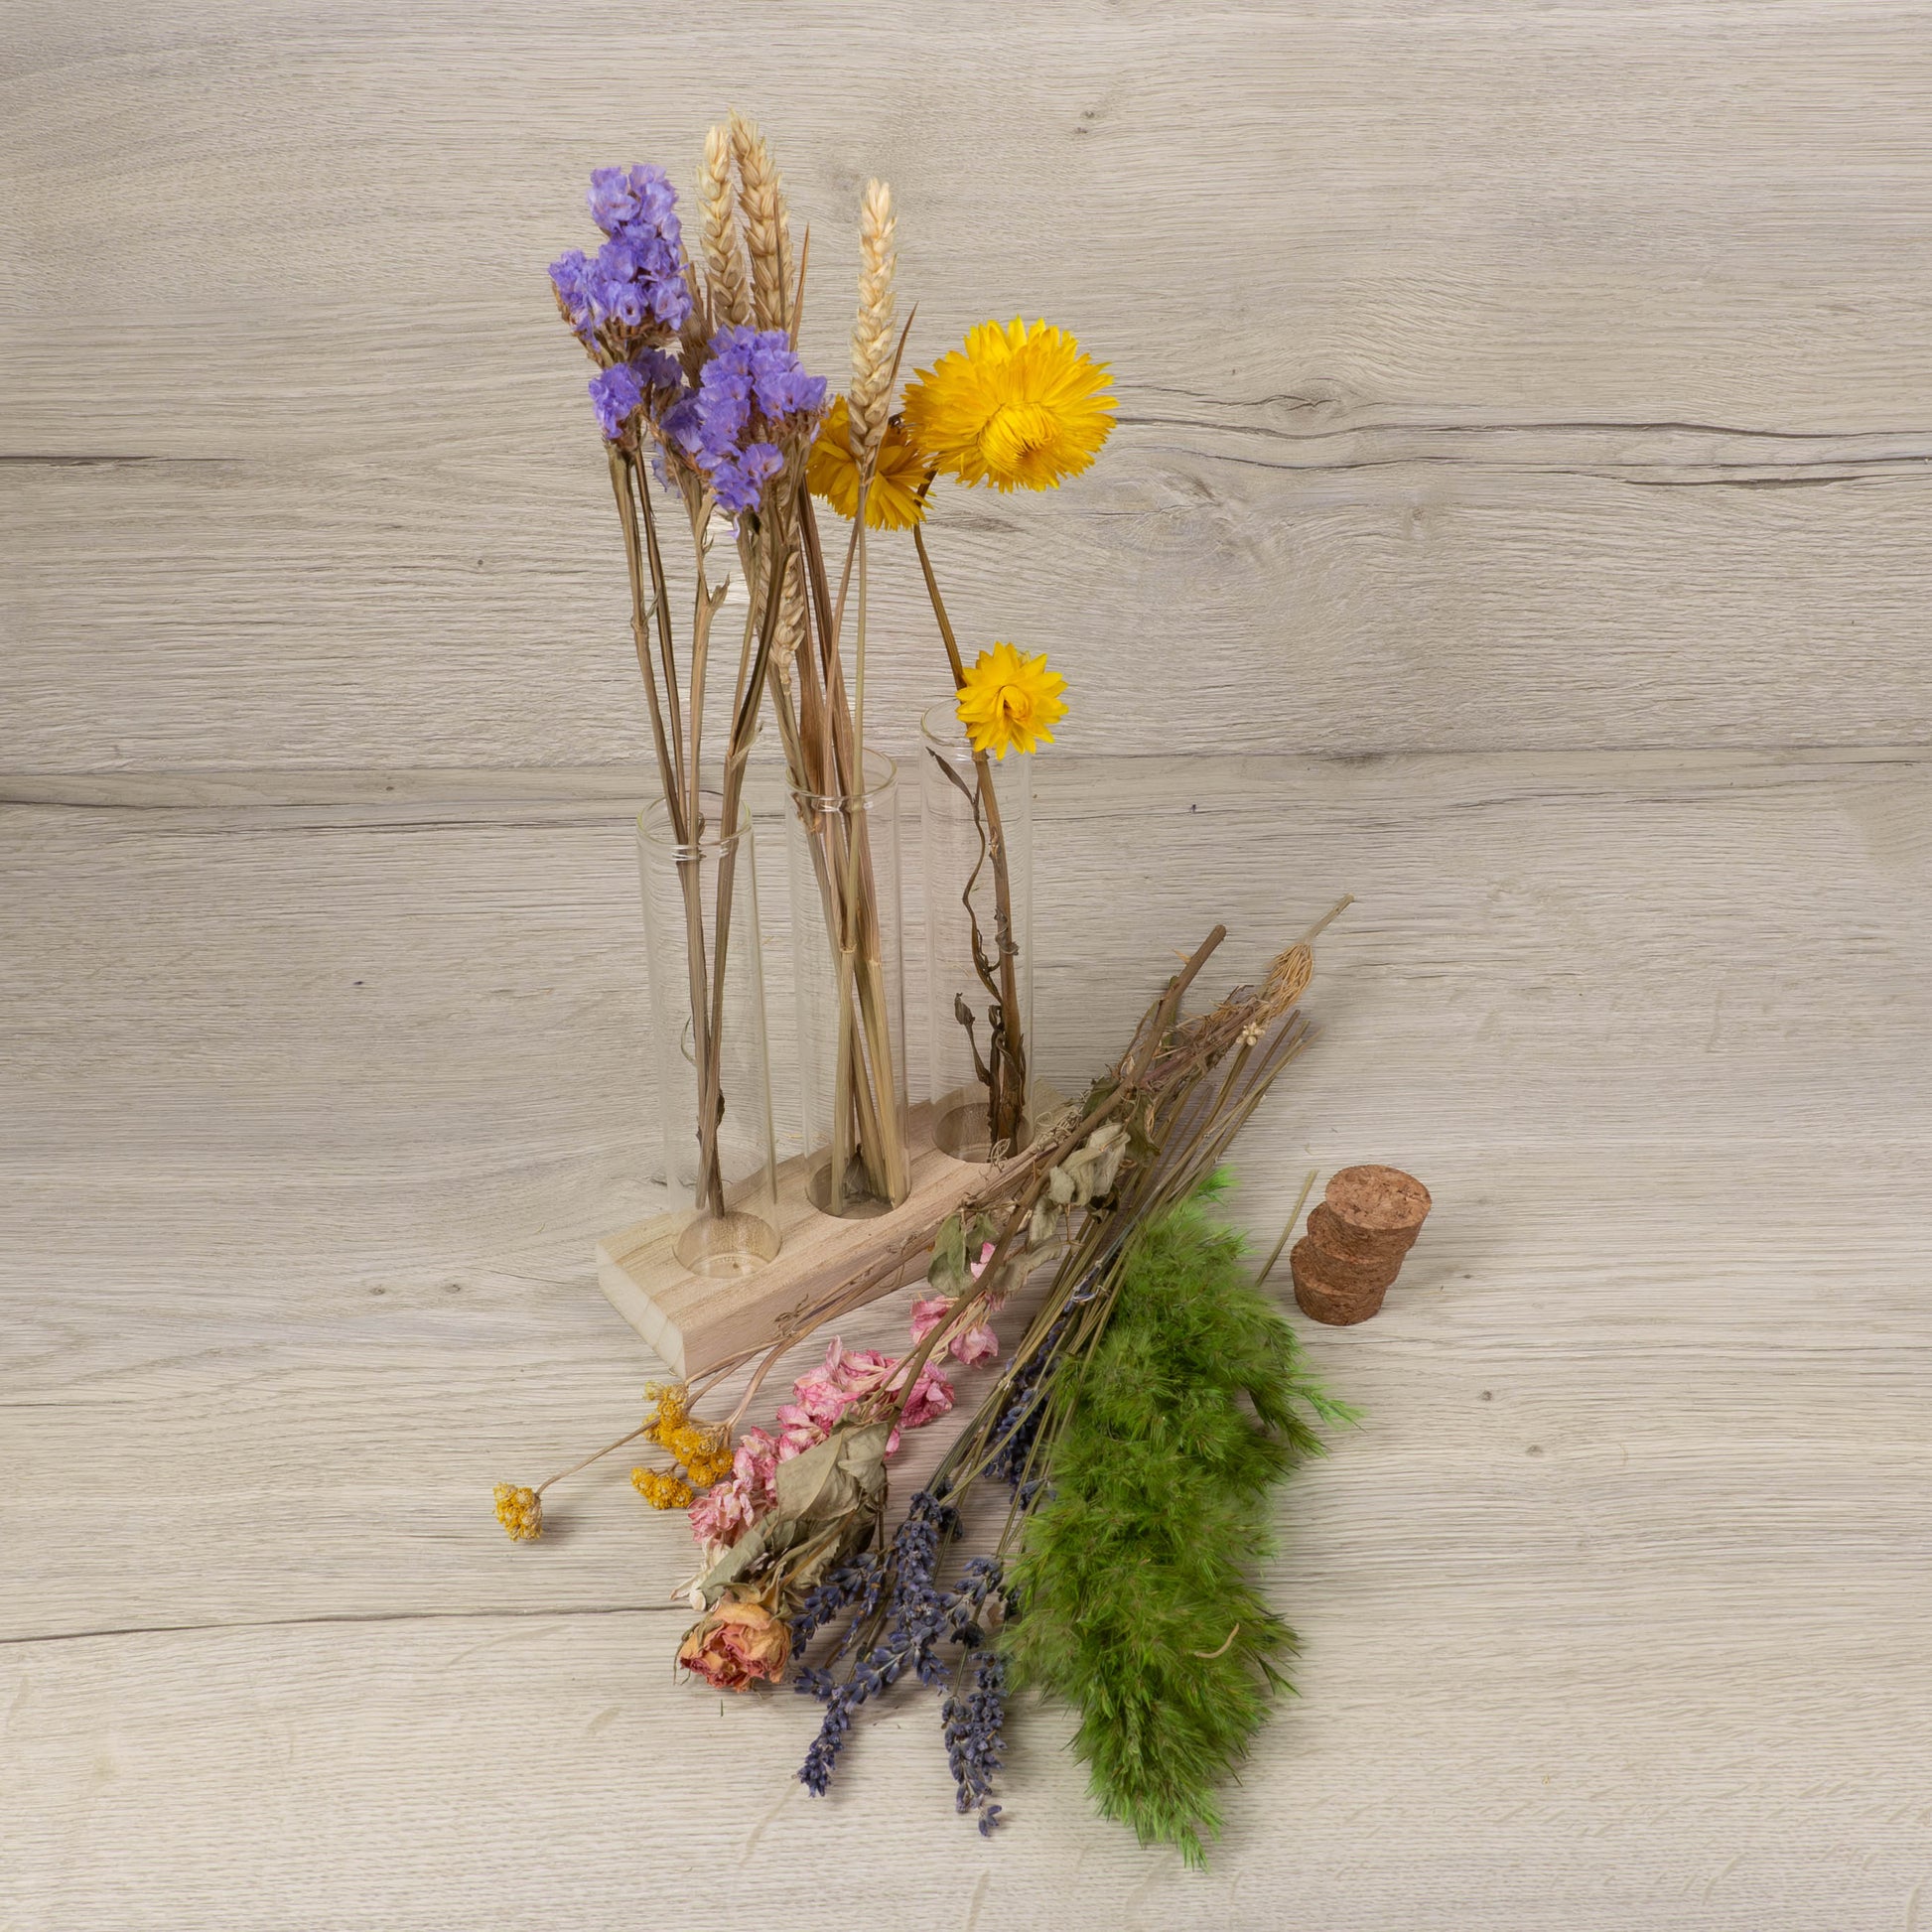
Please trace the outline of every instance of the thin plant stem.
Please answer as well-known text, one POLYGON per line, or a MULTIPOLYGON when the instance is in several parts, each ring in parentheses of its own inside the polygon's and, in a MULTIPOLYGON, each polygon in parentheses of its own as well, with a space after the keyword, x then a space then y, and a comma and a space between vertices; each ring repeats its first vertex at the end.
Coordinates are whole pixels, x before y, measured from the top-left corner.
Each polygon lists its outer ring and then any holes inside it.
POLYGON ((650 1425, 646 1424, 628 1433, 536 1486, 533 1493, 540 1497, 546 1489, 644 1435, 650 1425))
MULTIPOLYGON (((651 499, 648 475, 639 453, 633 452, 628 455, 627 467, 638 506, 653 587, 659 650, 670 722, 674 772, 682 769, 683 731, 680 694, 677 687, 674 646, 670 624, 670 600, 651 499)), ((698 803, 694 794, 686 799, 687 828, 695 823, 698 803)))
MULTIPOLYGON (((1020 1010, 1010 876, 1003 821, 989 759, 984 752, 974 749, 973 760, 988 852, 992 862, 995 894, 995 941, 998 963, 1002 1035, 992 1042, 994 1053, 1006 1056, 1006 1072, 989 1077, 988 1126, 990 1143, 1015 1140, 1024 1132, 1027 1083, 1027 1050, 1020 1010)), ((913 537, 922 575, 957 692, 965 687, 965 666, 924 539, 922 522, 913 523, 913 537)), ((975 943, 975 963, 979 966, 979 948, 975 943)))
POLYGON ((1300 1219, 1301 1214, 1318 1173, 1318 1169, 1311 1169, 1308 1173, 1281 1235, 1256 1278, 1256 1287, 1266 1283, 1300 1219))
POLYGON ((647 596, 638 517, 627 473, 630 458, 616 445, 607 446, 609 467, 624 539, 631 598, 631 624, 638 663, 647 695, 655 749, 674 837, 682 844, 686 836, 678 765, 667 733, 664 712, 650 654, 649 633, 653 596, 647 596))

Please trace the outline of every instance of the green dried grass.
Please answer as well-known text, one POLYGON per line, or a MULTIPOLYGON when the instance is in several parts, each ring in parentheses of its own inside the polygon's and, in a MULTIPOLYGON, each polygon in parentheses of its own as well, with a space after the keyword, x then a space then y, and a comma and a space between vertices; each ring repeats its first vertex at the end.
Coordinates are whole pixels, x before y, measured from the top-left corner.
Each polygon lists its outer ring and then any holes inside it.
POLYGON ((1091 1791, 1102 1813, 1131 1825, 1143 1843, 1172 1843, 1196 1866, 1222 1824, 1215 1788, 1236 1771, 1286 1678, 1296 1635, 1256 1592, 1250 1573, 1273 1549, 1270 1490, 1304 1457, 1323 1452, 1315 1424, 1355 1420, 1353 1411, 1325 1396, 1313 1380, 1291 1326, 1244 1278, 1241 1237, 1213 1224, 1206 1205, 1225 1183, 1218 1175, 1195 1195, 1151 1221, 1127 1255, 1112 1315, 1071 1387, 1071 1406, 1048 1458, 1049 1495, 1028 1520, 1014 1577, 1018 1609, 1003 1638, 1016 1683, 1034 1685, 1080 1711, 1074 1747, 1091 1768, 1091 1791))

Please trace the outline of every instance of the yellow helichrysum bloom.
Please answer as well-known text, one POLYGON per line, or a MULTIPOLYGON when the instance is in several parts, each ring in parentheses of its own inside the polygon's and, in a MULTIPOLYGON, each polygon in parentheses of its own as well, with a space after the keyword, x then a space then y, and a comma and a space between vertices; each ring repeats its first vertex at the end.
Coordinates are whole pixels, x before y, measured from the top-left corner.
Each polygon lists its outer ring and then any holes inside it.
POLYGON ((691 1486, 670 1472, 663 1472, 644 1467, 633 1467, 630 1473, 631 1483, 652 1507, 661 1510, 688 1508, 694 1500, 694 1492, 691 1486))
POLYGON ((647 1400, 656 1405, 646 1416, 642 1432, 645 1441, 661 1440, 664 1432, 675 1429, 685 1422, 688 1410, 689 1395, 686 1385, 680 1382, 664 1383, 654 1381, 646 1383, 644 1393, 647 1400))
MULTIPOLYGON (((867 527, 904 529, 921 521, 925 510, 921 488, 930 480, 931 468, 898 427, 888 424, 867 494, 867 527)), ((831 409, 811 450, 807 473, 808 488, 850 521, 857 513, 860 474, 850 446, 850 414, 847 399, 840 396, 831 409)))
POLYGON ((949 351, 905 389, 902 406, 905 429, 914 444, 937 469, 969 484, 1045 489, 1086 469, 1114 426, 1106 368, 1083 354, 1073 337, 1041 321, 1027 327, 1018 317, 1010 326, 987 322, 968 332, 962 351, 949 351))
POLYGON ((498 1482, 493 1489, 496 1518, 512 1540, 535 1540, 542 1535, 542 1514, 540 1498, 531 1488, 498 1482))
POLYGON ((1011 643, 997 642, 991 651, 982 651, 967 672, 957 699, 957 711, 976 753, 991 753, 1002 759, 1010 747, 1030 756, 1038 745, 1053 743, 1049 727, 1065 715, 1067 708, 1060 698, 1066 680, 1047 669, 1045 654, 1023 656, 1011 643))

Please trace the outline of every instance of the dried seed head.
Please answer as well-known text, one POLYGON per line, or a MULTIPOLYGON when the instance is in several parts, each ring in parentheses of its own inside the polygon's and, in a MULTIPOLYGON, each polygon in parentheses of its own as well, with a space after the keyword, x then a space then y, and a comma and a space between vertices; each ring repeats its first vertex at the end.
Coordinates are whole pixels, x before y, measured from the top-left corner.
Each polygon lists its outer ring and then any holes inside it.
POLYGON ((1307 943, 1299 943, 1282 952, 1272 964, 1261 992, 1259 1004, 1264 1018, 1272 1018, 1288 1011, 1298 1003, 1311 982, 1312 973, 1312 953, 1307 943))
POLYGON ((896 260, 896 218, 889 185, 875 179, 867 184, 861 210, 861 256, 857 313, 852 343, 852 380, 849 398, 851 451, 863 477, 868 472, 883 440, 890 414, 893 368, 896 260))
POLYGON ((753 316, 760 331, 787 327, 792 265, 788 221, 779 177, 765 140, 756 125, 734 110, 730 123, 730 140, 739 175, 739 201, 751 270, 753 316))
POLYGON ((710 298, 711 330, 752 321, 752 299, 735 219, 732 166, 733 129, 722 124, 708 130, 699 181, 702 245, 710 298))
POLYGON ((773 642, 771 669, 788 689, 796 657, 805 640, 806 626, 806 607, 802 568, 797 559, 788 556, 786 574, 783 580, 778 623, 773 642))

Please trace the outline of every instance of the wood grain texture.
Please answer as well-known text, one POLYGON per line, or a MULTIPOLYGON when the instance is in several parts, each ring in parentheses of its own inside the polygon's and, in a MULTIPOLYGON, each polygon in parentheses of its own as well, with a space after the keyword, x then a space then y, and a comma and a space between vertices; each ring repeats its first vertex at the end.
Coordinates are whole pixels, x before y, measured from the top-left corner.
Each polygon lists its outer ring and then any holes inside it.
POLYGON ((689 1274, 676 1258, 674 1243, 689 1219, 689 1207, 649 1217, 601 1236, 595 1250, 596 1279, 609 1303, 679 1378, 695 1380, 718 1365, 799 1332, 815 1304, 837 1291, 872 1257, 897 1251, 903 1264, 893 1274, 879 1277, 879 1295, 924 1279, 934 1236, 941 1223, 991 1177, 991 1169, 958 1161, 935 1147, 930 1130, 931 1108, 923 1103, 908 1110, 904 1138, 909 1170, 908 1193, 895 1208, 869 1216, 862 1236, 845 1219, 822 1212, 812 1204, 812 1162, 803 1152, 779 1164, 776 1176, 776 1225, 782 1241, 777 1255, 740 1280, 689 1274))
MULTIPOLYGON (((1932 35, 1906 0, 1342 0, 1192 7, 1085 0, 1033 9, 817 0, 599 14, 562 1, 14 0, 0 19, 0 1932, 483 1932, 665 1923, 1361 1932, 1929 1932, 1928 1188, 1932 1112, 1932 35), (634 1422, 651 1359, 595 1290, 592 1242, 660 1203, 629 821, 650 784, 601 464, 541 264, 585 236, 578 185, 594 163, 652 155, 688 173, 703 125, 731 101, 765 117, 814 247, 807 359, 837 370, 862 181, 894 180, 921 361, 986 315, 1047 314, 1113 362, 1121 424, 1101 466, 1055 497, 945 500, 932 538, 966 639, 1049 647, 1076 701, 1062 751, 1036 767, 1040 1070, 1071 1089, 1118 1045, 1163 958, 1225 918, 1232 976, 1349 890, 1309 1003, 1323 1032, 1241 1143, 1238 1218, 1271 1245, 1308 1167, 1387 1160, 1424 1177, 1438 1205, 1379 1317, 1306 1340, 1367 1424, 1294 1483, 1268 1587, 1304 1635, 1300 1682, 1230 1798, 1229 1838, 1202 1878, 1091 1818, 1058 1714, 1018 1716, 997 1843, 954 1819, 933 1708, 908 1697, 863 1730, 826 1805, 792 1781, 812 1712, 690 1694, 667 1668, 689 1544, 608 1465, 556 1493, 544 1542, 511 1547, 489 1519, 491 1482, 536 1480, 634 1422)), ((904 746, 939 665, 903 560, 881 555, 871 712, 904 746)), ((758 779, 774 1058, 787 1063, 789 927, 768 766, 758 779)), ((848 1340, 890 1346, 910 1293, 855 1316, 848 1340)), ((909 1445, 901 1488, 940 1451, 943 1426, 909 1445)))
MULTIPOLYGON (((1920 742, 1932 733, 1923 585, 1932 569, 1930 195, 1932 39, 1897 0, 1423 5, 1410 0, 1173 9, 1079 0, 990 27, 984 9, 949 0, 906 19, 857 4, 658 10, 631 23, 550 0, 481 15, 473 5, 133 4, 113 19, 33 0, 8 15, 17 58, 0 78, 0 243, 21 269, 0 297, 0 704, 7 769, 599 762, 636 757, 642 738, 607 492, 574 350, 550 312, 541 265, 586 232, 577 186, 593 159, 649 152, 689 173, 702 127, 728 95, 765 112, 815 247, 809 357, 838 370, 860 183, 876 170, 896 181, 920 358, 989 313, 1045 312, 1112 360, 1123 422, 1104 463, 1076 487, 1046 499, 946 498, 934 538, 969 644, 1012 635, 1052 649, 1079 699, 1072 739, 1092 750, 1359 751, 1920 742)), ((882 568, 875 713, 909 744, 917 705, 944 677, 904 557, 882 568)))
MULTIPOLYGON (((296 776, 319 800, 264 806, 271 776, 78 780, 89 800, 0 812, 6 957, 13 1036, 0 1129, 0 1461, 4 1459, 0 1924, 598 1927, 636 1909, 867 1925, 797 1875, 898 1847, 895 1911, 957 1924, 1446 1927, 1892 1931, 1925 1878, 1922 1701, 1908 1697, 1932 1627, 1923 1524, 1927 1092, 1932 760, 1902 753, 1040 763, 1040 1039, 1059 1065, 1090 1067, 1146 990, 1126 971, 1226 915, 1232 975, 1346 883, 1360 901, 1324 941, 1310 1008, 1324 1030, 1241 1147, 1240 1219, 1271 1242, 1306 1167, 1384 1158, 1424 1176, 1438 1204, 1383 1313, 1362 1329, 1303 1332, 1367 1423, 1293 1486, 1270 1587, 1305 1638, 1301 1683, 1232 1795, 1229 1840, 1204 1880, 1091 1819, 1058 1715, 1022 1712, 1006 1776, 1013 1829, 989 1847, 952 1815, 933 1710, 908 1700, 857 1739, 843 1790, 818 1808, 790 1780, 811 1713, 690 1695, 665 1668, 689 1546, 609 1468, 553 1494, 553 1534, 519 1549, 488 1518, 490 1482, 536 1479, 627 1426, 653 1363, 594 1288, 590 1241, 652 1195, 643 986, 628 897, 626 816, 610 772, 475 774, 438 801, 439 773, 296 776)), ((909 1291, 859 1316, 848 1339, 889 1343, 909 1291)))

